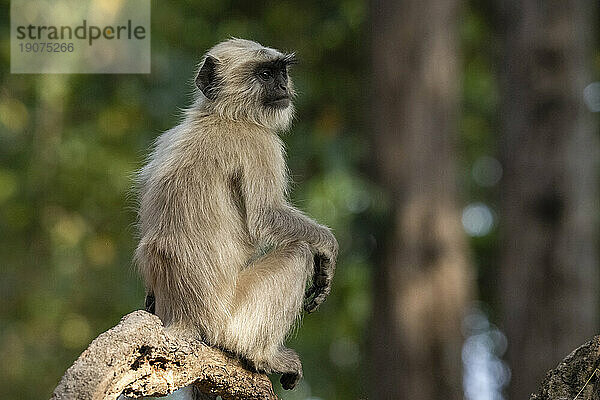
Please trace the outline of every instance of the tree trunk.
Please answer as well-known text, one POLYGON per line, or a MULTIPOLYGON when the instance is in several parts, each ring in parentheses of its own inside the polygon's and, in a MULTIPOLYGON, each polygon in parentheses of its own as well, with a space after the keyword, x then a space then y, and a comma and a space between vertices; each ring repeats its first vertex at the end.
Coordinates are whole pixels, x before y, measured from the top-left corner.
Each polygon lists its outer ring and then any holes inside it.
POLYGON ((527 398, 540 383, 546 371, 554 365, 571 349, 595 333, 598 326, 597 184, 598 180, 597 167, 598 145, 590 115, 583 105, 583 89, 590 79, 587 71, 593 20, 593 2, 586 0, 569 1, 555 0, 499 0, 504 43, 502 86, 503 99, 501 149, 505 174, 501 189, 503 194, 501 210, 501 274, 499 298, 503 309, 503 324, 509 340, 508 361, 512 370, 512 380, 509 392, 511 399, 527 398))
POLYGON ((593 339, 574 350, 555 368, 548 372, 537 393, 532 395, 529 400, 552 400, 561 399, 600 400, 600 386, 599 382, 600 372, 600 336, 593 337, 593 339))
POLYGON ((221 396, 223 400, 277 400, 270 381, 266 375, 247 370, 241 361, 231 357, 219 349, 213 348, 194 338, 168 335, 158 317, 142 310, 131 313, 122 318, 118 325, 103 333, 96 338, 65 373, 53 393, 51 400, 115 400, 123 398, 122 394, 131 398, 157 396, 161 397, 194 383, 200 396, 207 398, 221 396))
POLYGON ((457 121, 458 87, 457 31, 458 1, 414 0, 405 1, 373 0, 371 4, 372 21, 373 111, 373 132, 375 167, 378 180, 391 196, 394 217, 384 245, 375 274, 374 322, 372 336, 372 397, 379 399, 462 399, 461 348, 462 344, 461 323, 464 309, 472 294, 472 274, 466 256, 466 247, 456 203, 455 148, 457 121))

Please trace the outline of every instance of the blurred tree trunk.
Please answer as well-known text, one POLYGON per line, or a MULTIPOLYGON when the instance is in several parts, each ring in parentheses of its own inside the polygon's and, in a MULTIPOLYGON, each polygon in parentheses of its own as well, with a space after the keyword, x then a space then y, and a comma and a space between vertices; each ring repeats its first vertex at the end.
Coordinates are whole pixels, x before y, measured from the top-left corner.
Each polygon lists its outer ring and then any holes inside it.
POLYGON ((542 381, 545 371, 554 366, 577 345, 598 332, 598 260, 596 235, 598 216, 597 168, 598 144, 590 114, 583 105, 583 88, 590 82, 588 73, 594 17, 593 2, 586 0, 569 1, 555 0, 498 0, 504 44, 502 86, 503 99, 501 149, 505 175, 502 183, 500 300, 503 310, 504 328, 509 339, 508 360, 513 373, 509 399, 526 399, 542 381))
POLYGON ((382 258, 375 273, 374 322, 372 336, 372 399, 462 399, 461 349, 462 343, 461 325, 464 309, 472 295, 472 273, 466 257, 466 247, 456 203, 455 149, 459 85, 457 47, 458 1, 416 0, 405 1, 373 0, 371 4, 372 27, 373 105, 373 133, 375 168, 380 182, 391 196, 394 217, 383 247, 378 250, 382 258))

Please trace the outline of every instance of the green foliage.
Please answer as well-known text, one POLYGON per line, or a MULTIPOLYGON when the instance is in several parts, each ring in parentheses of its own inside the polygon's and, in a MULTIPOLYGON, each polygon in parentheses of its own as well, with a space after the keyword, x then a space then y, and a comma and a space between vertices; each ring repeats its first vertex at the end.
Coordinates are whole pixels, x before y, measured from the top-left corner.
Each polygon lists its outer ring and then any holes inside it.
POLYGON ((230 36, 249 38, 277 48, 296 51, 301 61, 292 73, 299 93, 297 121, 291 133, 285 135, 294 184, 293 199, 302 209, 333 228, 341 242, 341 255, 333 294, 318 313, 305 317, 302 327, 293 336, 291 345, 297 348, 304 361, 306 379, 298 391, 282 394, 285 399, 347 399, 360 397, 366 390, 364 359, 366 322, 370 312, 370 255, 374 246, 365 224, 365 214, 382 212, 382 197, 356 170, 368 148, 364 131, 366 6, 361 0, 291 2, 173 1, 152 3, 152 73, 148 75, 16 75, 9 74, 9 1, 1 0, 0 9, 0 93, 0 253, 2 277, 0 281, 0 382, 6 398, 23 399, 47 398, 65 370, 96 335, 117 323, 121 316, 142 306, 144 291, 131 263, 135 240, 135 196, 131 191, 133 173, 139 168, 155 136, 179 122, 179 110, 189 105, 194 68, 205 49, 230 36))
MULTIPOLYGON (((499 124, 499 85, 496 59, 500 52, 498 38, 494 34, 494 23, 492 19, 495 14, 492 3, 478 0, 468 1, 460 28, 463 62, 462 91, 462 110, 459 128, 461 146, 460 163, 461 170, 459 176, 464 204, 477 202, 486 204, 493 212, 497 212, 498 189, 496 184, 482 186, 474 177, 474 167, 484 157, 496 159, 498 155, 497 143, 499 134, 498 128, 499 124)), ((480 237, 474 237, 470 239, 474 266, 478 273, 478 282, 482 300, 488 304, 494 304, 493 295, 497 278, 497 229, 492 229, 490 234, 480 237)))

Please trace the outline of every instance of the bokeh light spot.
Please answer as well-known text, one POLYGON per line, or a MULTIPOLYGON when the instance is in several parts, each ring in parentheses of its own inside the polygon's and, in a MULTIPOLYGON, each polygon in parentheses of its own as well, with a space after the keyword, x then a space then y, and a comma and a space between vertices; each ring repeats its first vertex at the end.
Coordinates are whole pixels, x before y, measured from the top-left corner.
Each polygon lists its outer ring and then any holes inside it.
POLYGON ((91 340, 91 328, 87 319, 81 315, 73 314, 66 318, 61 327, 60 331, 60 335, 64 346, 71 349, 77 349, 85 347, 91 340))
POLYGON ((583 93, 584 101, 589 110, 593 112, 600 112, 600 82, 593 82, 588 85, 584 88, 583 93))
POLYGON ((472 177, 477 184, 483 187, 491 187, 497 184, 501 179, 503 172, 502 166, 498 160, 489 156, 481 156, 474 162, 472 170, 472 177))
POLYGON ((462 222, 464 229, 469 236, 480 237, 487 235, 491 230, 494 227, 495 221, 494 215, 488 206, 482 203, 472 203, 465 207, 462 214, 462 222))
POLYGON ((116 252, 115 245, 112 239, 108 237, 104 236, 99 236, 101 237, 96 237, 89 241, 86 247, 86 255, 89 260, 93 265, 100 266, 104 266, 112 263, 116 256, 116 252))
POLYGON ((27 126, 29 119, 29 115, 26 106, 21 102, 15 99, 9 98, 0 99, 0 122, 11 131, 16 132, 20 132, 27 126))

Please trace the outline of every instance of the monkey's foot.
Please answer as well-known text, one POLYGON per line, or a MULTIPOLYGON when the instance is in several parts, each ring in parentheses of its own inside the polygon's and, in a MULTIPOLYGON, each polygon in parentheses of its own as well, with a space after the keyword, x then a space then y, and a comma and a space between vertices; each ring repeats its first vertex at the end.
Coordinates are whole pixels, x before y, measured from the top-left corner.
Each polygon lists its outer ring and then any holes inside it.
POLYGON ((280 381, 281 384, 284 390, 290 390, 294 388, 297 384, 301 378, 301 374, 287 373, 281 376, 280 381))
POLYGON ((279 364, 279 368, 277 368, 277 372, 281 373, 280 383, 285 390, 290 390, 295 387, 302 377, 302 366, 298 355, 294 350, 283 347, 281 350, 277 358, 277 363, 279 364))
POLYGON ((281 374, 280 381, 284 389, 289 390, 294 388, 302 377, 303 376, 300 358, 294 350, 288 348, 282 347, 275 355, 266 360, 258 361, 248 360, 252 367, 261 372, 281 374))

